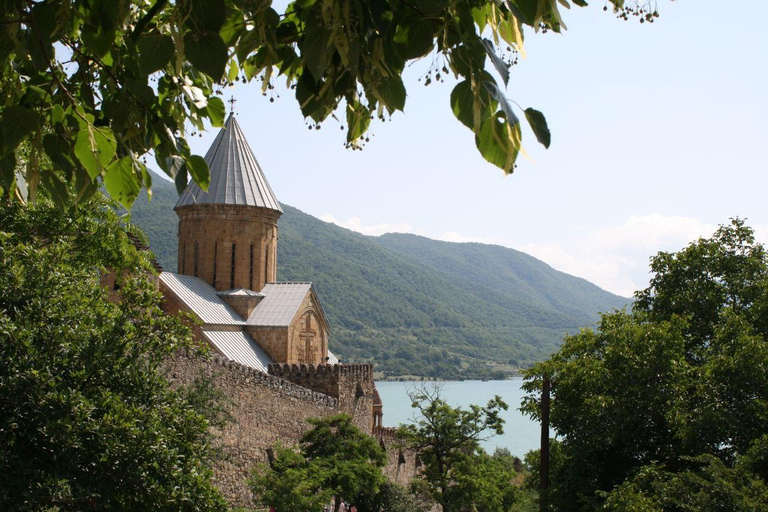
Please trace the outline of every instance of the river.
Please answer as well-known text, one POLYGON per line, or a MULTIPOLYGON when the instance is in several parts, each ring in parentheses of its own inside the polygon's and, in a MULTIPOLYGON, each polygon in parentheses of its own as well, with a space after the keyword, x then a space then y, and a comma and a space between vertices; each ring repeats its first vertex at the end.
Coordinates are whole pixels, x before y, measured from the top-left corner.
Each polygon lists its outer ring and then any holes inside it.
MULTIPOLYGON (((441 396, 451 405, 465 407, 471 404, 485 405, 495 395, 499 395, 508 404, 509 409, 501 414, 505 421, 503 435, 492 437, 481 444, 490 454, 498 447, 508 448, 512 454, 522 458, 528 451, 538 448, 540 440, 540 425, 532 421, 518 410, 524 393, 521 389, 523 378, 515 378, 510 380, 496 381, 450 381, 436 383, 442 386, 441 396)), ((422 382, 377 382, 376 385, 383 403, 383 425, 388 426, 397 426, 402 423, 407 423, 412 420, 414 410, 406 392, 422 382)), ((428 381, 427 386, 434 384, 428 381)))

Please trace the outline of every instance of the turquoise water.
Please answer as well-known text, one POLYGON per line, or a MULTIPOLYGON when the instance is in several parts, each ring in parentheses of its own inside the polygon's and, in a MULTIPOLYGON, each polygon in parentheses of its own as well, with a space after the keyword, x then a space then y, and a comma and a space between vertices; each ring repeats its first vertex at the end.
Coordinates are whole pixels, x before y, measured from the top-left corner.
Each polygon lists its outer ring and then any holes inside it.
MULTIPOLYGON (((438 383, 442 388, 441 395, 452 406, 467 406, 471 404, 485 405, 495 395, 500 395, 510 408, 502 414, 505 422, 503 435, 492 437, 483 443, 483 448, 492 453, 497 446, 509 449, 511 453, 522 458, 528 451, 538 448, 540 440, 540 425, 532 421, 518 410, 524 393, 520 388, 523 382, 522 377, 509 380, 499 381, 451 381, 438 383)), ((408 382, 376 382, 377 387, 383 403, 383 425, 388 426, 397 426, 402 423, 408 423, 413 417, 413 410, 407 394, 408 390, 422 383, 408 382)), ((433 383, 425 383, 429 386, 433 383)))

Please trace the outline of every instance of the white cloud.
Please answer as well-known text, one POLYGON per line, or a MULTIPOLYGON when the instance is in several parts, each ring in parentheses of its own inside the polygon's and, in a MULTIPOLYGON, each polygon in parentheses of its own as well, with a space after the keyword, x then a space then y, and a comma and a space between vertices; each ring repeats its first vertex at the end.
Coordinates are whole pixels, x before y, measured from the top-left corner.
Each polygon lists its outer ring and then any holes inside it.
MULTIPOLYGON (((419 234, 445 241, 460 243, 473 242, 499 245, 520 250, 542 260, 558 270, 586 279, 611 292, 628 297, 635 291, 646 287, 650 276, 648 269, 650 257, 661 251, 677 251, 701 236, 709 236, 717 229, 716 225, 706 223, 691 217, 662 215, 657 213, 631 216, 622 223, 602 226, 574 228, 567 239, 541 243, 513 244, 510 240, 500 237, 474 237, 455 232, 446 232, 438 236, 417 231, 410 223, 365 225, 358 216, 340 222, 331 215, 323 215, 321 219, 364 234, 375 236, 389 232, 402 232, 419 234)), ((753 226, 759 241, 768 242, 768 225, 753 226)))
POLYGON ((364 225, 360 217, 351 217, 344 221, 337 220, 332 214, 326 214, 319 217, 322 220, 360 233, 365 235, 378 236, 387 233, 416 233, 411 224, 407 222, 396 224, 389 224, 385 223, 372 225, 364 225))

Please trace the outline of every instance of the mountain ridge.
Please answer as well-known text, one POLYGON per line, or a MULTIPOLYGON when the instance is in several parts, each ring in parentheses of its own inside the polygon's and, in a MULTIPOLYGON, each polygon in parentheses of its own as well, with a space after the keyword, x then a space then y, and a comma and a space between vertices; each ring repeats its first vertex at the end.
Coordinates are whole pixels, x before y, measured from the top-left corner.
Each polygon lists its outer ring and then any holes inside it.
MULTIPOLYGON (((525 253, 500 246, 438 241, 417 235, 396 233, 372 237, 323 221, 283 203, 285 212, 279 221, 278 280, 312 280, 331 324, 331 347, 343 361, 372 362, 386 376, 410 375, 435 378, 502 377, 542 359, 557 349, 564 334, 595 325, 599 312, 623 307, 631 301, 612 294, 583 279, 566 274, 525 253)), ((172 209, 177 197, 174 185, 157 176, 151 203, 142 195, 131 211, 131 221, 144 230, 161 265, 171 271, 176 269, 176 216, 172 209)))

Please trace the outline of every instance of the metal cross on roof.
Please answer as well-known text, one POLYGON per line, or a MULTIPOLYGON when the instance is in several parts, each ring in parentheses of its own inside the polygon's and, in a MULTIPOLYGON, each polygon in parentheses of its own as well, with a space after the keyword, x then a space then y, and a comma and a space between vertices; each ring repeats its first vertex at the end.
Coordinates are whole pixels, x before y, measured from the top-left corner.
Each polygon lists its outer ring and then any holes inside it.
POLYGON ((233 97, 235 96, 231 96, 230 100, 228 101, 230 105, 230 113, 234 114, 234 110, 235 104, 237 100, 233 97))

